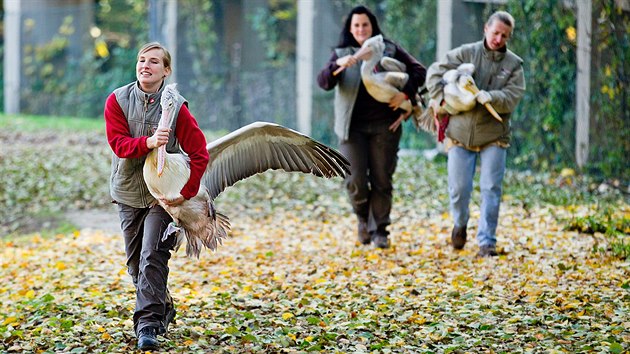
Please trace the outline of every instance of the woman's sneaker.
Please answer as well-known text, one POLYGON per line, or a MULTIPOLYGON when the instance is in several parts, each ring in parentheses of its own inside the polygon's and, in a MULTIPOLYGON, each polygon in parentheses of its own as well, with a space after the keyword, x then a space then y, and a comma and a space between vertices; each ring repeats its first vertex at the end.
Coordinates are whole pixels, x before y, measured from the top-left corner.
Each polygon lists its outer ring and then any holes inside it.
POLYGON ((157 338, 157 328, 151 327, 144 327, 139 331, 138 336, 138 341, 137 348, 143 350, 156 349, 159 345, 157 338))

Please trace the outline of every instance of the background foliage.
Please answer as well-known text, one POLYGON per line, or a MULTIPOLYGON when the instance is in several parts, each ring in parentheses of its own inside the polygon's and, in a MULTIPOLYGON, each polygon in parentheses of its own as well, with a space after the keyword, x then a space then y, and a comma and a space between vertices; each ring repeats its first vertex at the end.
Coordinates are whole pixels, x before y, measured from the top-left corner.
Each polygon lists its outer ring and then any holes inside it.
MULTIPOLYGON (((513 148, 509 150, 516 166, 544 170, 551 170, 574 165, 575 139, 575 115, 576 49, 577 43, 575 9, 567 6, 563 1, 540 1, 510 0, 506 7, 516 18, 516 30, 510 45, 512 49, 523 58, 527 83, 527 92, 515 115, 513 148)), ((628 87, 630 83, 630 19, 627 13, 617 8, 614 0, 593 1, 593 19, 591 109, 590 162, 586 169, 597 176, 619 177, 627 183, 630 176, 630 167, 627 157, 630 152, 630 111, 628 105, 628 87)))
POLYGON ((144 0, 101 0, 96 3, 95 12, 96 19, 95 24, 100 30, 101 34, 93 38, 93 50, 85 52, 82 57, 76 58, 66 54, 69 43, 68 36, 75 31, 73 17, 67 17, 52 40, 38 47, 24 48, 24 65, 26 85, 22 94, 22 111, 34 114, 44 114, 65 116, 69 115, 83 117, 101 117, 105 98, 122 83, 131 81, 135 79, 134 69, 136 54, 139 44, 146 41, 148 30, 147 22, 137 20, 148 16, 144 0))
MULTIPOLYGON (((295 128, 295 104, 287 104, 286 92, 294 92, 296 3, 292 0, 268 0, 266 5, 246 17, 248 31, 264 44, 266 58, 255 72, 245 72, 231 54, 221 47, 222 34, 217 19, 223 15, 220 3, 200 0, 183 0, 178 3, 180 20, 187 24, 180 27, 180 47, 186 53, 179 58, 190 71, 179 78, 181 88, 191 102, 192 111, 212 127, 230 130, 262 117, 295 128)), ((509 163, 512 168, 554 171, 575 166, 574 156, 576 53, 576 10, 572 1, 509 0, 503 5, 485 4, 484 16, 497 9, 505 9, 515 16, 518 25, 509 46, 524 59, 527 93, 513 116, 514 131, 509 163)), ((133 79, 133 64, 138 44, 148 39, 147 0, 100 0, 95 2, 96 23, 103 33, 94 38, 94 49, 78 59, 66 60, 67 36, 73 29, 72 19, 68 19, 49 43, 25 51, 27 85, 23 97, 24 110, 30 113, 101 117, 104 98, 116 87, 133 79)), ((630 165, 627 160, 630 150, 630 110, 628 106, 628 84, 630 69, 630 21, 628 12, 621 11, 614 0, 593 1, 593 48, 590 162, 584 171, 601 179, 616 179, 626 186, 630 180, 630 165)), ((341 13, 346 13, 352 6, 363 3, 374 10, 386 35, 398 42, 427 66, 434 62, 436 46, 436 1, 372 0, 332 0, 331 4, 341 13)), ((327 143, 336 144, 330 121, 331 99, 327 93, 315 92, 316 112, 329 118, 317 116, 313 119, 313 136, 327 143)), ((407 121, 402 148, 422 149, 434 147, 434 139, 424 133, 417 133, 407 121)))

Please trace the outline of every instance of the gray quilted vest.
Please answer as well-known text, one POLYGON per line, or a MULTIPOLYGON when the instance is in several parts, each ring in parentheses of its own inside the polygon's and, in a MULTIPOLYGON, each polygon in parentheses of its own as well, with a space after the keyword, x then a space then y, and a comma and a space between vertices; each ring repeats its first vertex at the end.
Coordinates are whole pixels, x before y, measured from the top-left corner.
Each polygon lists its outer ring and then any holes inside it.
MULTIPOLYGON (((165 85, 163 85, 157 93, 145 93, 139 88, 136 81, 114 90, 114 94, 128 122, 131 137, 152 136, 157 128, 161 113, 160 98, 165 85)), ((147 208, 156 201, 149 192, 143 177, 143 167, 146 156, 135 158, 120 158, 112 153, 112 160, 110 182, 110 193, 114 202, 125 204, 137 208, 147 208)), ((180 152, 180 147, 175 135, 175 129, 177 121, 176 115, 171 124, 172 129, 166 149, 170 153, 180 152)), ((176 113, 180 111, 181 105, 187 103, 183 97, 179 96, 176 113)))

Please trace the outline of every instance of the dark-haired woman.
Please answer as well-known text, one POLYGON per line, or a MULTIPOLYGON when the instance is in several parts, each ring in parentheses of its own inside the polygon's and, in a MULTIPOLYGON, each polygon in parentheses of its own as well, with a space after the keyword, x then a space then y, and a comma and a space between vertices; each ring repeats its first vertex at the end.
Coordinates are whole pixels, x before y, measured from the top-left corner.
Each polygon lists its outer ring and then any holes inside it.
POLYGON ((414 98, 418 88, 425 80, 426 70, 418 61, 397 44, 385 38, 386 48, 383 55, 394 58, 405 64, 409 79, 402 91, 391 99, 389 103, 378 102, 367 92, 362 82, 360 72, 360 60, 353 57, 366 39, 382 33, 375 15, 365 6, 356 6, 348 15, 341 33, 339 42, 325 66, 318 75, 318 85, 325 90, 336 89, 334 102, 335 116, 334 130, 339 139, 341 152, 347 157, 351 164, 351 173, 344 182, 347 189, 351 205, 358 219, 358 241, 363 244, 373 243, 377 248, 387 248, 390 244, 388 227, 391 223, 390 216, 393 192, 392 178, 395 171, 402 128, 393 130, 388 129, 400 116, 399 106, 408 99, 415 105, 414 98), (340 67, 345 67, 342 72, 335 74, 340 67))

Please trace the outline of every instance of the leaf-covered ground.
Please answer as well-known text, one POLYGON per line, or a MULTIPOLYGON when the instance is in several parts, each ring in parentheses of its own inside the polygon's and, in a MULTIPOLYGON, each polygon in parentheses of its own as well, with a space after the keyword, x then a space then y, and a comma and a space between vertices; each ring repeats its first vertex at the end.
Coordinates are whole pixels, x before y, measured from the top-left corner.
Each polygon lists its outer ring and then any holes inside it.
MULTIPOLYGON (((176 301, 178 316, 161 348, 169 352, 335 352, 458 353, 628 352, 630 348, 630 263, 593 250, 605 248, 606 238, 601 234, 590 235, 564 230, 564 220, 593 212, 595 204, 555 206, 549 203, 532 204, 541 192, 534 176, 508 177, 508 185, 531 184, 529 190, 506 190, 498 234, 499 258, 475 259, 476 245, 472 239, 461 252, 454 252, 448 244, 451 221, 447 213, 443 164, 404 158, 397 174, 391 249, 381 250, 355 243, 355 224, 339 180, 323 180, 308 176, 271 173, 240 182, 218 198, 217 207, 232 218, 233 235, 216 253, 204 252, 199 260, 186 258, 182 249, 170 261, 170 289, 176 301)), ((131 319, 134 305, 133 286, 126 272, 123 242, 119 231, 100 231, 97 224, 88 229, 49 237, 36 235, 0 240, 0 352, 126 352, 136 350, 131 319)), ((630 209, 625 201, 617 203, 615 212, 628 217, 630 209)), ((479 206, 473 203, 470 234, 475 230, 479 206)))

